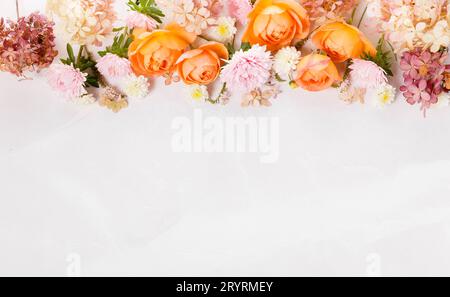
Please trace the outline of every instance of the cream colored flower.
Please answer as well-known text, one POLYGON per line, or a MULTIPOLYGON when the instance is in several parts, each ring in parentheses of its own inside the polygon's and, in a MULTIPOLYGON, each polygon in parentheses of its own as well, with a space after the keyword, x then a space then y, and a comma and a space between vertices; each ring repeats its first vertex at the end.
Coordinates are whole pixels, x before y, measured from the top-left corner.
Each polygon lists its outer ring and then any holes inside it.
POLYGON ((299 62, 301 57, 301 53, 294 47, 285 47, 280 50, 275 54, 273 68, 276 73, 283 79, 289 79, 290 74, 295 70, 299 62))
POLYGON ((450 43, 450 31, 449 26, 446 20, 442 20, 437 23, 432 30, 427 33, 423 35, 423 39, 426 48, 430 47, 430 51, 434 53, 438 52, 441 47, 447 47, 450 43))
POLYGON ((68 42, 83 45, 90 45, 101 46, 103 42, 113 29, 113 24, 116 19, 116 16, 113 5, 115 0, 47 0, 47 11, 50 16, 56 16, 59 20, 57 28, 60 33, 64 35, 68 42))
POLYGON ((396 89, 392 86, 388 84, 386 84, 372 91, 370 101, 374 106, 378 108, 382 108, 393 103, 395 101, 396 95, 396 89))
POLYGON ((179 0, 156 0, 157 4, 162 7, 164 12, 167 16, 186 30, 186 31, 197 34, 199 35, 211 25, 213 25, 215 22, 214 18, 212 18, 211 13, 209 9, 209 1, 179 0))
POLYGON ((450 94, 446 92, 444 92, 439 95, 438 98, 438 102, 434 105, 438 108, 448 108, 449 105, 450 107, 450 94))
POLYGON ((235 26, 235 19, 230 17, 219 17, 213 26, 210 27, 206 32, 207 37, 208 37, 216 41, 224 43, 227 43, 232 41, 235 34, 236 34, 237 30, 235 26))
POLYGON ((146 97, 149 93, 149 86, 148 79, 143 76, 140 76, 130 75, 125 79, 124 84, 124 91, 127 96, 131 98, 142 99, 146 97))
POLYGON ((206 86, 202 85, 192 85, 190 86, 189 87, 189 92, 191 99, 195 100, 196 101, 206 101, 209 97, 209 93, 206 86))
POLYGON ((97 100, 93 94, 85 94, 80 97, 71 99, 75 104, 82 105, 90 105, 96 102, 97 100))

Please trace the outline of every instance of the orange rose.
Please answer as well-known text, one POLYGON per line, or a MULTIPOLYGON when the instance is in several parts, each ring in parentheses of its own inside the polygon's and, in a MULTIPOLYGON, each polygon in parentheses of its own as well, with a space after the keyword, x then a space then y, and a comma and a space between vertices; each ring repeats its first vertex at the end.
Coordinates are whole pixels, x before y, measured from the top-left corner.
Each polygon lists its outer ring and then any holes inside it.
POLYGON ((372 55, 376 55, 376 50, 370 42, 359 29, 343 22, 334 22, 322 26, 313 34, 312 39, 313 43, 320 49, 326 52, 331 57, 334 62, 339 63, 346 61, 352 58, 360 58, 365 53, 372 55))
POLYGON ((187 84, 197 84, 206 85, 216 80, 219 74, 221 65, 223 64, 222 60, 228 60, 228 51, 223 44, 216 42, 209 42, 196 49, 188 51, 181 55, 176 64, 178 72, 182 80, 187 84))
POLYGON ((142 32, 142 30, 138 30, 133 34, 135 38, 129 48, 129 58, 133 71, 138 75, 142 75, 147 77, 161 75, 173 71, 177 60, 189 45, 196 39, 195 35, 186 32, 175 24, 168 24, 165 29, 159 30, 155 30, 151 32, 142 32))
POLYGON ((330 87, 336 82, 341 81, 342 79, 335 65, 329 57, 324 55, 318 54, 311 54, 301 59, 301 60, 297 66, 297 77, 294 82, 299 86, 306 90, 311 91, 320 91, 326 89, 330 87))
POLYGON ((248 16, 249 22, 245 33, 243 37, 243 41, 252 44, 266 45, 269 51, 275 51, 283 47, 290 45, 294 40, 298 40, 306 38, 310 31, 310 22, 306 10, 298 3, 294 0, 258 0, 255 4, 253 9, 248 16))

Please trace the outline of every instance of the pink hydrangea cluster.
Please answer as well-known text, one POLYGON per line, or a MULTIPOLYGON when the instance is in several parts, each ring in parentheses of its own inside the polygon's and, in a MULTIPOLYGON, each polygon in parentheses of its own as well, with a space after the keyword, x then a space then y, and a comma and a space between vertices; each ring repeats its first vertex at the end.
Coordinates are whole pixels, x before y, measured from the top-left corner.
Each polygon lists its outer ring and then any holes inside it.
POLYGON ((102 75, 107 78, 113 78, 124 77, 132 73, 131 64, 129 60, 118 56, 114 54, 109 53, 97 60, 97 68, 102 75))
POLYGON ((60 64, 53 64, 49 69, 47 76, 47 80, 49 84, 54 90, 59 92, 63 94, 67 99, 75 99, 79 98, 87 93, 84 85, 86 81, 86 74, 81 72, 80 70, 68 65, 60 64))
POLYGON ((231 17, 234 17, 237 21, 243 25, 247 24, 247 17, 250 12, 253 8, 249 0, 227 0, 228 11, 231 17))
POLYGON ((18 76, 22 76, 25 71, 37 71, 47 67, 51 64, 58 53, 55 49, 54 23, 50 21, 44 16, 38 13, 34 13, 26 17, 19 18, 17 22, 9 20, 0 19, 0 71, 4 71, 9 72, 18 76))
POLYGON ((144 29, 148 31, 152 31, 158 27, 158 23, 153 19, 141 13, 135 11, 131 11, 128 15, 126 19, 126 21, 128 28, 132 29, 136 28, 140 28, 144 29))
POLYGON ((404 85, 400 87, 400 91, 402 92, 408 103, 412 105, 417 104, 421 104, 421 109, 425 112, 433 104, 437 104, 439 95, 444 91, 443 84, 445 69, 446 71, 445 61, 448 55, 447 52, 442 52, 432 53, 428 50, 424 51, 420 49, 415 49, 417 50, 405 52, 402 56, 400 64, 401 70, 403 71, 404 85))

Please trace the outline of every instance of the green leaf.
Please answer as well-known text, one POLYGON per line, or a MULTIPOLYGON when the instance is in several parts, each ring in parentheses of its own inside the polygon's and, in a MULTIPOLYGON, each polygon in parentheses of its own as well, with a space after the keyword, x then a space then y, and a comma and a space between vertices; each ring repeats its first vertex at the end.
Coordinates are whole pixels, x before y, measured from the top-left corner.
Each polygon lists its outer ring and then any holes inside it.
POLYGON ((364 53, 361 58, 364 60, 370 61, 376 64, 385 71, 388 76, 393 76, 392 67, 392 56, 396 55, 390 51, 385 51, 384 49, 385 41, 384 36, 382 36, 379 41, 376 48, 377 52, 375 56, 372 56, 368 53, 364 53))
POLYGON ((251 44, 248 42, 244 42, 241 44, 241 48, 240 49, 244 51, 244 52, 249 50, 250 48, 251 50, 251 44))
POLYGON ((109 46, 104 50, 103 51, 99 51, 98 54, 103 57, 104 56, 109 53, 116 55, 122 58, 128 58, 128 49, 131 44, 133 40, 131 36, 131 33, 126 26, 121 34, 116 36, 113 40, 113 44, 109 46))
POLYGON ((72 46, 69 44, 67 44, 67 51, 70 61, 75 64, 76 62, 74 52, 72 46))
POLYGON ((138 1, 140 0, 132 1, 134 0, 129 0, 127 4, 128 7, 133 11, 139 12, 152 18, 159 23, 163 23, 161 18, 165 16, 163 12, 158 8, 154 0, 144 0, 138 1))
POLYGON ((278 73, 275 74, 275 79, 279 82, 284 82, 287 80, 284 80, 280 77, 278 73))

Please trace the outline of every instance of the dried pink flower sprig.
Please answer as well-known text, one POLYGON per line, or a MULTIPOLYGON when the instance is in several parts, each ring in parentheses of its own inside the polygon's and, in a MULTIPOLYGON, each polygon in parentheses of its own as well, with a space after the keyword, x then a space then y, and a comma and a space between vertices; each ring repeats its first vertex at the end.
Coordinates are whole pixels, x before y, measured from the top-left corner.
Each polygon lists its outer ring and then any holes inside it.
POLYGON ((359 4, 359 0, 301 0, 300 2, 307 10, 310 16, 310 19, 315 22, 316 26, 318 26, 322 24, 328 20, 334 20, 343 18, 348 17, 357 6, 359 4))
POLYGON ((49 66, 57 55, 58 53, 55 49, 54 23, 50 21, 44 16, 36 12, 26 17, 22 17, 16 21, 0 19, 0 70, 9 72, 18 76, 23 76, 25 71, 38 71, 49 66))
POLYGON ((412 105, 416 104, 420 104, 424 113, 434 104, 438 103, 438 98, 444 91, 443 83, 445 70, 446 70, 445 61, 448 55, 447 51, 432 53, 428 50, 424 51, 418 49, 406 52, 402 55, 400 65, 402 72, 403 70, 404 85, 400 87, 400 91, 402 92, 408 103, 412 105))

